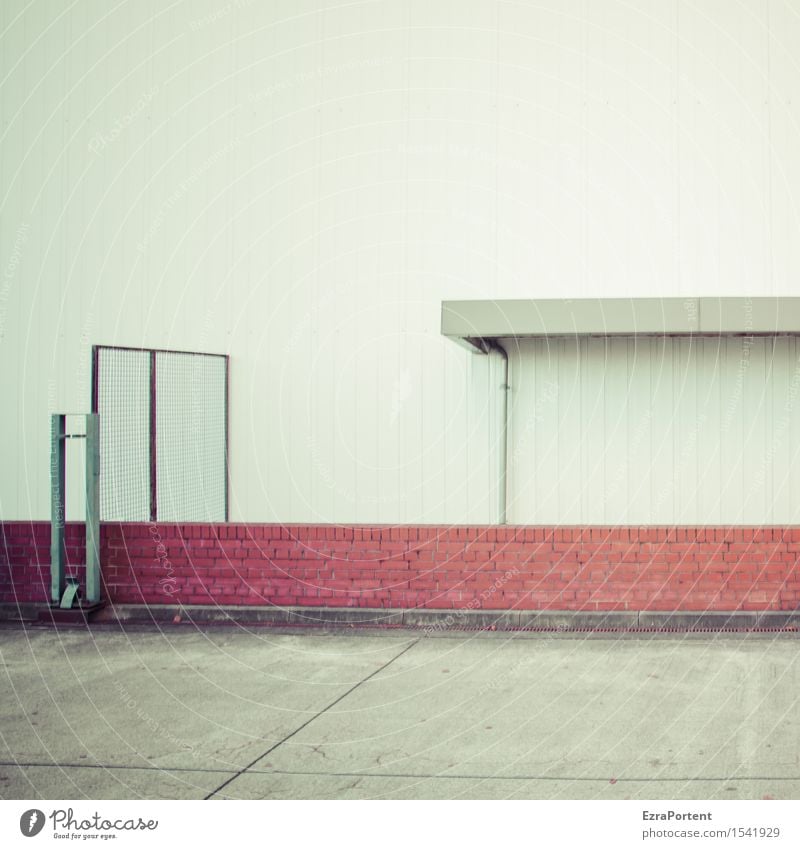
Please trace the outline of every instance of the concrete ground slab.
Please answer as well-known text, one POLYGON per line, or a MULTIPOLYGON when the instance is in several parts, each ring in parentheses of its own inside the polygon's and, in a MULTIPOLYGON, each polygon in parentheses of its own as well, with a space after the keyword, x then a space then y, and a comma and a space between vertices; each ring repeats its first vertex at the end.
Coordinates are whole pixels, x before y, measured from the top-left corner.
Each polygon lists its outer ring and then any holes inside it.
POLYGON ((1 632, 0 655, 4 673, 0 679, 0 761, 76 763, 84 760, 93 765, 178 767, 192 769, 239 769, 396 654, 395 645, 407 645, 407 639, 360 642, 342 652, 339 643, 317 636, 284 636, 276 639, 266 630, 255 636, 235 631, 94 632, 49 629, 1 632))
POLYGON ((413 630, 282 633, 268 628, 94 627, 88 631, 6 626, 0 630, 0 795, 4 798, 561 798, 797 798, 800 791, 800 671, 796 636, 677 635, 649 638, 485 632, 430 636, 413 630))
POLYGON ((154 768, 124 769, 100 767, 62 766, 18 766, 0 765, 0 797, 7 799, 15 798, 88 800, 133 799, 195 799, 204 797, 231 774, 214 771, 171 770, 154 768))
POLYGON ((547 800, 714 799, 718 800, 753 799, 796 799, 800 797, 800 781, 779 782, 769 779, 754 781, 726 780, 702 781, 621 781, 556 779, 544 780, 531 777, 516 777, 505 779, 484 778, 479 776, 442 778, 437 776, 366 776, 362 775, 261 773, 248 772, 220 793, 218 798, 233 799, 457 799, 527 799, 547 800))
POLYGON ((786 748, 786 740, 800 740, 797 698, 800 668, 796 660, 796 643, 717 639, 712 642, 675 640, 645 643, 627 640, 486 642, 481 639, 421 642, 384 672, 295 736, 263 764, 279 770, 354 773, 474 774, 497 776, 522 774, 531 776, 653 780, 675 774, 696 779, 723 776, 800 777, 797 752, 786 748))

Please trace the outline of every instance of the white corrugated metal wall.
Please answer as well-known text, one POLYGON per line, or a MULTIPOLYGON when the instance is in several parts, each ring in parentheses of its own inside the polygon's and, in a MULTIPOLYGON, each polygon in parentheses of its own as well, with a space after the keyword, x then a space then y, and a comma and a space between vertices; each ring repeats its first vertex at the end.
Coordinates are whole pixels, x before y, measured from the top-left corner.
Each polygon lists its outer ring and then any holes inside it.
POLYGON ((800 522, 800 345, 795 337, 770 338, 736 337, 686 339, 640 338, 526 340, 510 345, 512 369, 512 406, 509 515, 514 522, 589 524, 790 524, 800 522))
MULTIPOLYGON (((448 298, 796 294, 800 272, 797 203, 800 174, 798 114, 800 10, 795 2, 700 0, 538 0, 534 3, 422 0, 340 3, 317 0, 100 3, 0 3, 2 130, 0 142, 0 355, 2 366, 0 513, 5 518, 46 517, 48 510, 48 411, 88 409, 90 344, 97 342, 231 353, 232 519, 299 521, 479 522, 493 518, 498 423, 494 366, 439 338, 439 303, 448 298)), ((510 518, 549 521, 599 516, 599 507, 518 495, 510 518)), ((686 520, 707 515, 684 498, 670 509, 686 520)), ((668 456, 657 455, 650 477, 668 466, 668 456)), ((668 509, 650 498, 651 515, 660 519, 668 509)), ((630 515, 646 516, 637 498, 630 515)), ((606 501, 625 497, 615 487, 606 501)))

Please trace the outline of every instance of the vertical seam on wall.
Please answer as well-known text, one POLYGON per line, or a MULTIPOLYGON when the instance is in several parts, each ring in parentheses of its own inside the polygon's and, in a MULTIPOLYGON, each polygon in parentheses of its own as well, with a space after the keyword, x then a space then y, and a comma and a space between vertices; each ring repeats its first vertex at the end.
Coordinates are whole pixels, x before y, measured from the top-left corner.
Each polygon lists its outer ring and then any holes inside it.
POLYGON ((675 92, 674 113, 675 183, 675 228, 673 252, 675 264, 675 272, 678 291, 681 291, 682 276, 681 271, 681 194, 680 171, 680 110, 679 106, 680 98, 680 39, 679 35, 680 15, 680 0, 675 0, 675 13, 674 17, 675 37, 675 92))
POLYGON ((767 137, 766 170, 767 213, 765 217, 767 224, 767 277, 769 281, 771 294, 774 291, 773 228, 772 164, 772 125, 771 116, 772 112, 771 95, 771 0, 766 0, 766 99, 767 137))
MULTIPOLYGON (((403 289, 405 293, 400 310, 401 333, 406 337, 409 331, 408 322, 409 260, 409 160, 410 84, 410 4, 407 8, 406 35, 406 76, 405 95, 406 103, 404 127, 404 164, 402 230, 402 270, 401 277, 403 289)), ((397 513, 403 514, 402 519, 408 522, 408 460, 406 455, 407 443, 400 409, 404 403, 401 399, 397 404, 396 414, 397 431, 397 477, 394 485, 396 498, 395 502, 397 513)), ((403 387, 408 369, 409 345, 398 345, 396 381, 403 387)), ((471 487, 467 486, 467 513, 469 508, 469 494, 471 487)), ((400 389, 397 396, 402 399, 405 390, 400 389)))
POLYGON ((770 451, 770 443, 775 447, 774 418, 774 371, 777 337, 773 336, 764 344, 765 390, 766 399, 765 408, 765 415, 766 419, 764 433, 763 457, 765 478, 763 498, 765 511, 770 524, 775 524, 774 462, 775 458, 775 450, 770 451))
MULTIPOLYGON (((318 11, 317 31, 319 50, 318 106, 315 130, 316 134, 314 149, 314 201, 313 212, 314 241, 313 296, 314 304, 320 304, 321 217, 321 186, 323 118, 325 83, 325 25, 326 7, 321 7, 318 11)), ((317 479, 320 475, 320 467, 312 461, 308 475, 308 488, 304 494, 300 493, 301 501, 310 502, 312 514, 318 514, 324 495, 324 487, 318 486, 317 479)), ((316 364, 319 353, 322 318, 318 309, 312 311, 311 332, 308 342, 312 364, 316 364)), ((319 438, 318 416, 309 416, 309 427, 312 452, 318 458, 317 463, 325 463, 326 459, 319 438)), ((319 374, 311 373, 310 378, 316 390, 319 384, 319 374)), ((307 431, 306 439, 310 438, 307 431)))
POLYGON ((500 26, 499 15, 500 3, 495 3, 495 88, 494 119, 495 123, 494 132, 495 151, 494 186, 495 201, 494 216, 494 284, 493 288, 495 295, 499 295, 499 160, 500 156, 499 145, 499 110, 500 42, 500 26))
POLYGON ((588 271, 588 122, 587 114, 588 58, 588 35, 587 0, 582 0, 581 9, 583 26, 582 39, 582 124, 583 206, 582 225, 583 255, 582 270, 583 296, 587 295, 588 271))

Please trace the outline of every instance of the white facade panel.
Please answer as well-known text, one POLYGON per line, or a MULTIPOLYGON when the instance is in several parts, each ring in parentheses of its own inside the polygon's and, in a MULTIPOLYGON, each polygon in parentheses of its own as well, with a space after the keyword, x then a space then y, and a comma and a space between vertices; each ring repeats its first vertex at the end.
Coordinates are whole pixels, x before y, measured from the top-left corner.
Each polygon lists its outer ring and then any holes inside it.
POLYGON ((682 338, 526 339, 514 343, 509 477, 509 520, 521 524, 792 524, 800 521, 800 507, 794 497, 800 480, 800 444, 792 439, 800 423, 800 341, 795 337, 767 338, 740 337, 687 339, 682 338))
MULTIPOLYGON (((69 6, 6 0, 0 5, 0 340, 0 517, 41 518, 48 515, 49 412, 89 410, 89 353, 92 343, 230 353, 231 519, 256 521, 483 522, 496 519, 500 435, 497 358, 472 357, 439 335, 439 304, 446 299, 800 294, 800 205, 798 19, 791 5, 768 2, 557 0, 544 3, 444 2, 193 2, 167 6, 152 0, 114 6, 82 0, 69 6)), ((792 453, 800 425, 780 389, 793 379, 795 342, 780 339, 774 356, 758 342, 739 391, 735 353, 673 340, 620 371, 631 342, 586 342, 536 358, 533 398, 515 396, 516 466, 530 464, 530 476, 509 504, 513 520, 594 521, 626 512, 632 518, 776 520, 789 515, 800 494, 792 453), (579 450, 585 429, 609 436, 607 452, 579 450), (721 445, 722 414, 736 390, 742 393, 721 445), (762 405, 760 371, 771 375, 762 405)))

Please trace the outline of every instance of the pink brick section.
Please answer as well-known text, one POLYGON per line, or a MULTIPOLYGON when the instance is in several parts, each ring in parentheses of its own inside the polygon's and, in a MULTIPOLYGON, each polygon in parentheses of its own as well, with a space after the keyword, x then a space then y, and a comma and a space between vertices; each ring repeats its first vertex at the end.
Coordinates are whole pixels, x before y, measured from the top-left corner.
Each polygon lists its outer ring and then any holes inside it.
MULTIPOLYGON (((800 528, 690 527, 394 527, 239 525, 104 524, 102 528, 102 563, 106 597, 120 603, 254 605, 465 609, 484 610, 795 610, 800 608, 800 528)), ((39 522, 1 522, 0 598, 5 601, 45 601, 49 591, 49 524, 39 522)), ((67 530, 69 562, 82 562, 83 527, 71 524, 67 530)))
MULTIPOLYGON (((37 522, 0 522, 0 601, 48 601, 50 592, 50 523, 37 522)), ((85 529, 83 524, 68 523, 65 532, 67 562, 66 575, 78 576, 83 582, 83 569, 79 567, 85 562, 85 529)))

